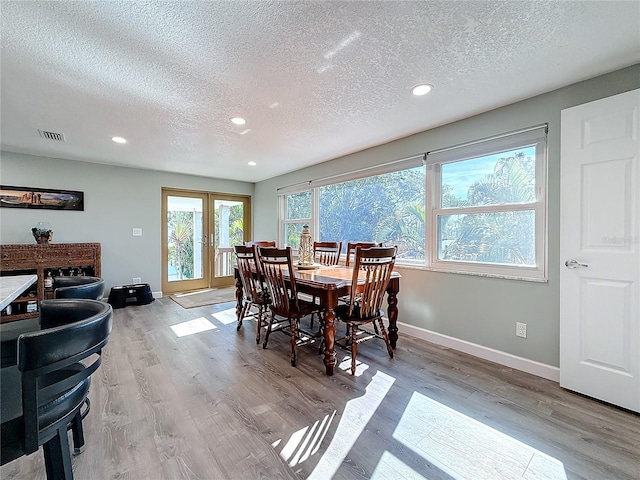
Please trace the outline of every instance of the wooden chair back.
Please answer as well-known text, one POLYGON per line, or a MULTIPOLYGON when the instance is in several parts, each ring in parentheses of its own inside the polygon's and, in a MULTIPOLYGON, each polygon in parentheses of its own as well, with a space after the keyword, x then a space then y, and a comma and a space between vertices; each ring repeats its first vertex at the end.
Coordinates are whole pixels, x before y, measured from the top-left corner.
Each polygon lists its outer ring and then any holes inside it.
POLYGON ((291 246, 284 249, 272 247, 257 247, 258 251, 258 256, 265 284, 268 290, 270 297, 270 307, 275 314, 290 317, 290 311, 297 308, 297 298, 293 266, 291 246), (285 272, 289 272, 290 282, 287 283, 284 278, 285 272))
POLYGON ((379 317, 383 316, 382 305, 395 263, 396 255, 396 247, 372 247, 368 248, 356 247, 355 260, 353 272, 351 294, 349 306, 349 316, 357 315, 362 319, 379 317), (365 278, 364 286, 360 283, 363 274, 365 278))
POLYGON ((347 242, 347 248, 345 265, 350 266, 352 262, 352 258, 355 254, 355 250, 359 247, 364 248, 379 247, 383 245, 378 243, 372 242, 347 242))
POLYGON ((324 265, 338 265, 342 247, 342 242, 314 242, 313 246, 314 258, 314 262, 324 265))
POLYGON ((246 243, 245 241, 245 246, 249 246, 268 247, 276 247, 276 241, 247 241, 246 243))
POLYGON ((257 246, 235 245, 234 250, 236 255, 238 271, 241 281, 245 298, 254 303, 262 303, 262 276, 257 254, 257 246))

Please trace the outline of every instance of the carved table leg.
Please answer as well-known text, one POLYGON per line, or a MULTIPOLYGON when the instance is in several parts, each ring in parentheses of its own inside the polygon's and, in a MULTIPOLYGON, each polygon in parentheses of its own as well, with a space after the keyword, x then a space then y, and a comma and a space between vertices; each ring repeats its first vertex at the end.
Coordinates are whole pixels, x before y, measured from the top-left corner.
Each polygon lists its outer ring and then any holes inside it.
POLYGON ((335 336, 336 332, 335 321, 335 314, 333 309, 327 308, 324 313, 324 333, 325 345, 324 364, 326 368, 326 375, 332 376, 334 372, 335 361, 335 336))
POLYGON ((387 298, 388 304, 389 331, 389 338, 391 346, 395 349, 398 338, 398 333, 397 320, 398 316, 397 301, 397 293, 389 290, 387 298))

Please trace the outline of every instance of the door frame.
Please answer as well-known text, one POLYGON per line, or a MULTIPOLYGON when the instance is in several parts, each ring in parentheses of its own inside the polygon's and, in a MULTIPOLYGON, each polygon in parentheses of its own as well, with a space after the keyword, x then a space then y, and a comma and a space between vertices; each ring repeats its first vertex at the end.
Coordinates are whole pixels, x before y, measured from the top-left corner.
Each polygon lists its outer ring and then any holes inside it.
POLYGON ((169 253, 167 220, 168 208, 167 201, 170 196, 177 197, 200 198, 202 201, 203 213, 203 240, 210 238, 206 232, 207 226, 205 222, 209 215, 208 210, 209 206, 207 192, 168 188, 163 187, 161 195, 162 206, 161 211, 161 282, 163 294, 170 294, 178 292, 201 289, 209 287, 209 248, 205 246, 202 250, 202 263, 203 271, 202 278, 189 280, 173 281, 168 281, 168 257, 169 253))
POLYGON ((214 221, 214 213, 213 206, 215 200, 243 201, 245 207, 243 211, 243 241, 248 241, 251 237, 252 218, 251 213, 251 195, 234 194, 166 187, 161 188, 161 283, 163 294, 167 294, 211 288, 216 288, 233 285, 235 281, 233 275, 218 278, 214 277, 215 268, 214 221), (203 201, 203 239, 205 243, 203 250, 203 279, 168 282, 168 275, 167 208, 167 196, 200 197, 203 201))

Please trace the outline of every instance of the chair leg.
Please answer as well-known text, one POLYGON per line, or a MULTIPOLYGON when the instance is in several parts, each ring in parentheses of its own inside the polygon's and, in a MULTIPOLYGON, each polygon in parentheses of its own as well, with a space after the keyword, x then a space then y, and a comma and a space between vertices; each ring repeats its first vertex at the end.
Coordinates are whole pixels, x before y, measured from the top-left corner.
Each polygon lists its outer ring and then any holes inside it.
POLYGON ((256 342, 258 345, 260 342, 261 334, 262 322, 263 312, 263 308, 261 304, 259 304, 258 307, 259 310, 257 320, 256 342))
POLYGON ((62 425, 58 430, 56 435, 43 445, 46 474, 48 480, 73 480, 73 475, 71 459, 67 434, 67 425, 62 425))
POLYGON ((319 320, 319 327, 317 335, 320 339, 320 341, 318 349, 318 355, 324 353, 325 342, 324 337, 324 311, 319 311, 321 312, 317 312, 317 313, 319 320))
POLYGON ((267 347, 269 337, 272 329, 272 325, 274 320, 274 314, 272 313, 270 320, 267 327, 267 331, 265 337, 265 339, 263 345, 263 349, 266 349, 267 347))
POLYGON ((73 440, 74 449, 73 454, 78 455, 84 451, 85 443, 83 429, 82 420, 82 416, 80 411, 78 411, 71 423, 71 427, 73 440))
POLYGON ((289 318, 290 330, 291 354, 291 365, 295 368, 297 361, 296 343, 297 337, 297 330, 296 332, 297 320, 295 319, 289 318))
POLYGON ((378 321, 380 328, 381 333, 386 345, 388 353, 391 359, 392 357, 393 359, 393 350, 390 343, 387 331, 384 325, 382 318, 379 318, 378 321))
POLYGON ((357 333, 358 329, 356 325, 350 325, 351 333, 351 374, 355 376, 356 368, 357 344, 357 333))
POLYGON ((243 301, 243 304, 240 315, 237 322, 237 326, 236 330, 238 331, 242 328, 243 319, 247 313, 251 305, 251 302, 249 302, 243 301))

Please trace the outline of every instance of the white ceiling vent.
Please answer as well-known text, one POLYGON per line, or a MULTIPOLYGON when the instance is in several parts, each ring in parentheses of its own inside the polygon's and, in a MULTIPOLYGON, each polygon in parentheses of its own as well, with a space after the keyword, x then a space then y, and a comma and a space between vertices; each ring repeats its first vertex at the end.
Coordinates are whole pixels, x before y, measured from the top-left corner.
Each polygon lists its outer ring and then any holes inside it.
POLYGON ((65 138, 64 135, 65 134, 48 131, 38 129, 38 131, 41 137, 50 140, 60 142, 65 142, 65 138))

